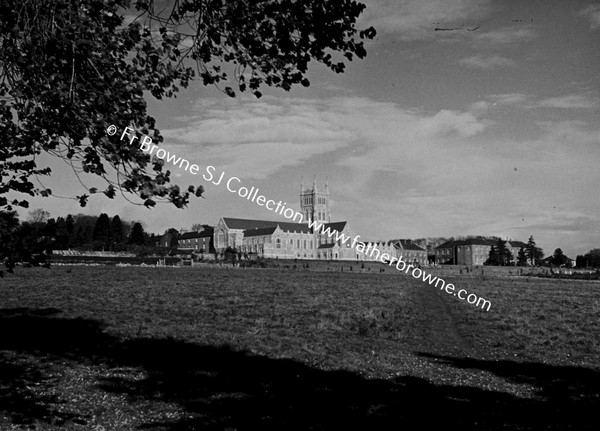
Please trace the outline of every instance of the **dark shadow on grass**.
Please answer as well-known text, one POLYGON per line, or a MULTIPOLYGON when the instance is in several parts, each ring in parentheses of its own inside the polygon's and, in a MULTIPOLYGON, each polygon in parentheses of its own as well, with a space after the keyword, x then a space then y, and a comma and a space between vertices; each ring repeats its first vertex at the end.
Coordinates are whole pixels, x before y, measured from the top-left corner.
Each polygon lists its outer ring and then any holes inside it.
MULTIPOLYGON (((431 361, 443 361, 451 366, 486 370, 518 382, 528 382, 541 388, 540 399, 521 399, 509 394, 470 387, 436 384, 414 377, 401 377, 394 380, 366 379, 355 373, 343 371, 321 371, 292 360, 276 359, 235 351, 225 347, 204 346, 172 339, 146 339, 120 340, 104 332, 101 323, 92 320, 59 318, 55 309, 45 313, 37 309, 0 310, 0 353, 30 355, 49 361, 64 359, 113 367, 138 367, 145 371, 146 379, 116 377, 99 379, 98 385, 101 390, 128 395, 131 401, 157 401, 177 404, 186 411, 185 419, 144 424, 141 428, 151 430, 197 430, 382 429, 437 429, 486 430, 513 429, 522 430, 545 429, 596 429, 599 387, 597 373, 591 370, 538 364, 502 363, 428 355, 431 361), (561 380, 563 385, 556 386, 552 376, 561 380), (563 389, 567 397, 559 406, 563 389), (576 390, 582 392, 580 399, 575 396, 576 390)), ((9 402, 0 404, 0 413, 15 418, 28 414, 42 421, 56 423, 54 400, 33 397, 21 406, 9 402)), ((18 397, 19 388, 43 377, 44 370, 42 366, 17 374, 13 380, 4 375, 0 388, 0 401, 18 397)), ((0 370, 12 364, 0 362, 0 370)))

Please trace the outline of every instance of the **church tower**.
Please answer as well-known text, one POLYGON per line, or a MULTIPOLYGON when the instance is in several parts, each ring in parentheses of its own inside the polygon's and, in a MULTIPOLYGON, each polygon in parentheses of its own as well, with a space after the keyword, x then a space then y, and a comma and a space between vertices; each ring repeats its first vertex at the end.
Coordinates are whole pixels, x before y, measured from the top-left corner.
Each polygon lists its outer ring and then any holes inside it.
POLYGON ((301 189, 300 200, 302 213, 304 217, 304 221, 312 220, 324 223, 331 223, 331 218, 329 206, 329 192, 327 180, 326 179, 324 188, 321 190, 317 189, 316 175, 313 180, 312 188, 304 188, 303 182, 301 185, 301 189))

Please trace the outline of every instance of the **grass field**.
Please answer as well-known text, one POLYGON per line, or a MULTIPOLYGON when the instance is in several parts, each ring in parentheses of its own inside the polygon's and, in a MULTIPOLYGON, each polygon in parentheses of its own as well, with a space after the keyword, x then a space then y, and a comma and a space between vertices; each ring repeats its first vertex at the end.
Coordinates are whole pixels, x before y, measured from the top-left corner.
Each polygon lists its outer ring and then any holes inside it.
POLYGON ((80 430, 419 429, 446 427, 461 429, 599 429, 600 387, 600 282, 554 280, 521 277, 447 276, 445 280, 493 302, 488 313, 408 276, 374 273, 215 268, 55 267, 49 270, 22 269, 0 281, 0 429, 80 430))

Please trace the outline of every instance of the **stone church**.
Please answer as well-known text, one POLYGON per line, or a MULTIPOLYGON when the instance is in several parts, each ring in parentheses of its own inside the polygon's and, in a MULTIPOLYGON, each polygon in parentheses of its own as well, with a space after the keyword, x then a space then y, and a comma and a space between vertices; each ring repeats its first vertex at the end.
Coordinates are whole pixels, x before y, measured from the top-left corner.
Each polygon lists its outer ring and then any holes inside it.
POLYGON ((342 240, 335 241, 335 235, 331 238, 320 230, 316 233, 305 223, 298 223, 268 220, 258 220, 224 217, 219 220, 214 231, 214 245, 217 252, 223 252, 227 247, 231 247, 243 253, 268 258, 295 259, 358 260, 360 255, 351 245, 351 240, 355 235, 349 230, 347 221, 331 222, 330 201, 328 185, 326 181, 324 187, 319 188, 315 177, 312 187, 305 187, 302 183, 300 193, 300 207, 305 221, 310 219, 324 224, 323 228, 337 231, 351 239, 342 245, 342 240))

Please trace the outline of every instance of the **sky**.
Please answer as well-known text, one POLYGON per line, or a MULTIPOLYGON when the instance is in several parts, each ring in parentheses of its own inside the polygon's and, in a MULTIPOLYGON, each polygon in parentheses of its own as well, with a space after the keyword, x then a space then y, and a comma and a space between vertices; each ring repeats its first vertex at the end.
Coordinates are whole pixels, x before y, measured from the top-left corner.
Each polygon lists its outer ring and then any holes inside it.
MULTIPOLYGON (((366 44, 367 58, 347 63, 346 73, 336 74, 313 62, 308 75, 312 85, 291 90, 265 89, 260 100, 249 94, 231 100, 217 89, 196 83, 172 100, 149 100, 149 112, 157 119, 166 150, 203 167, 209 165, 238 178, 248 187, 257 186, 268 199, 287 201, 289 207, 300 210, 299 193, 302 179, 307 186, 316 174, 318 187, 328 180, 333 221, 347 220, 351 229, 365 240, 473 235, 491 235, 525 241, 532 235, 548 256, 559 246, 572 259, 600 245, 600 2, 564 0, 396 0, 362 0, 367 6, 358 27, 374 26, 379 34, 366 44)), ((120 198, 111 200, 95 195, 86 208, 80 208, 75 201, 57 198, 32 198, 31 208, 46 208, 54 217, 73 213, 121 215, 125 219, 142 221, 147 231, 161 233, 170 227, 189 228, 193 223, 216 224, 222 216, 289 221, 216 185, 174 167, 173 181, 184 186, 202 184, 206 189, 205 198, 194 199, 184 211, 164 203, 150 210, 120 198)), ((56 173, 43 182, 58 194, 72 197, 82 190, 67 170, 52 161, 56 173)))

